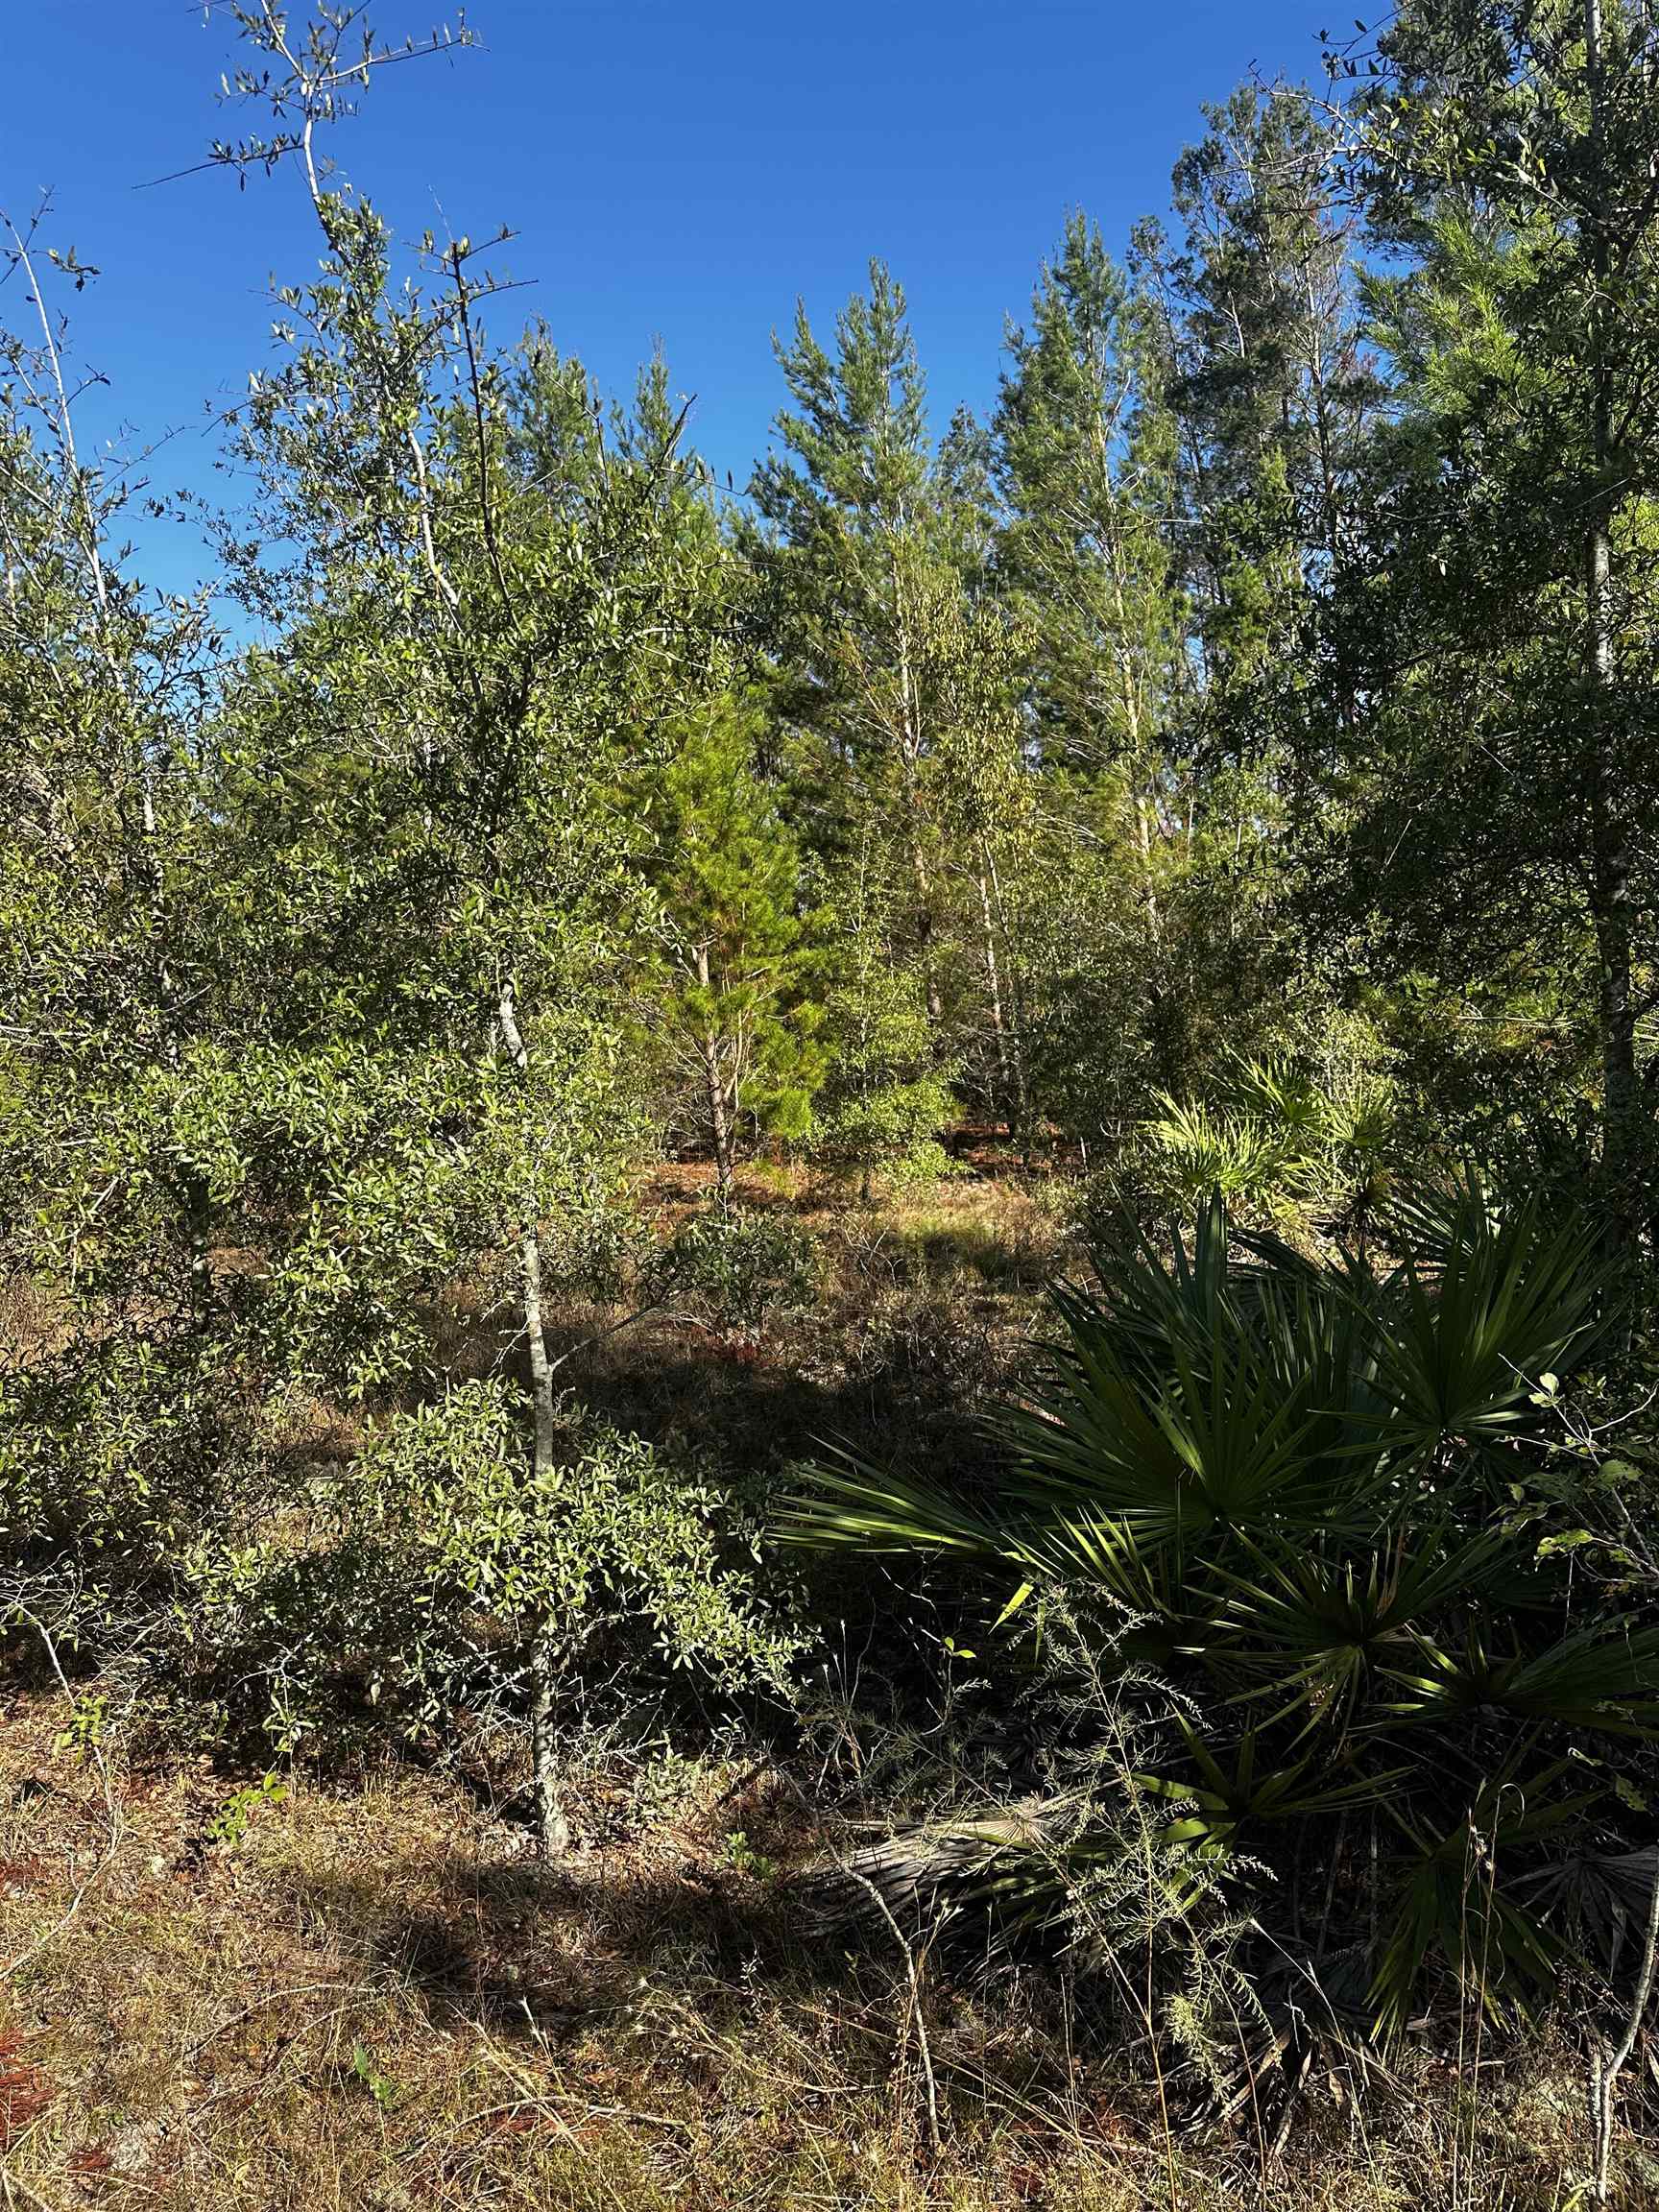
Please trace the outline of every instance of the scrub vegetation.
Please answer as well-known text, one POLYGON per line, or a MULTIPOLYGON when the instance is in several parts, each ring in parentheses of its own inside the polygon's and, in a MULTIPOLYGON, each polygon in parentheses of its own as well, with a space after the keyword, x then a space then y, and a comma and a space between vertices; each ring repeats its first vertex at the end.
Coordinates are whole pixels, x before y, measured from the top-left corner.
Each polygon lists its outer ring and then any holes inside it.
POLYGON ((1318 86, 1251 84, 1210 110, 1122 260, 1071 213, 1005 335, 995 405, 938 421, 893 273, 777 341, 779 414, 746 488, 721 490, 662 359, 613 401, 550 330, 517 326, 509 237, 397 239, 349 170, 349 115, 391 63, 467 45, 461 24, 401 44, 356 7, 228 0, 243 54, 209 165, 309 205, 318 258, 276 293, 273 350, 224 427, 235 503, 204 520, 214 574, 192 597, 156 589, 128 541, 146 477, 82 430, 75 295, 97 278, 38 209, 0 249, 0 2184, 7 2205, 1271 2207, 1538 2212, 1659 2197, 1653 1991, 1659 1938, 1659 30, 1645 0, 1412 0, 1327 51, 1318 86))

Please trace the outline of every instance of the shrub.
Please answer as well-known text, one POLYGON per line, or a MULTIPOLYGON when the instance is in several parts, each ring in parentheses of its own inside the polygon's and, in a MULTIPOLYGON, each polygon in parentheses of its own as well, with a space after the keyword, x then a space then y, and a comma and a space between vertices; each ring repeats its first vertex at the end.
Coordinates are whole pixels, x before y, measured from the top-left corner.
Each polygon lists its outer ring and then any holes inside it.
POLYGON ((811 1240, 798 1224, 782 1215, 718 1204, 695 1214, 680 1226, 654 1263, 649 1284, 653 1298, 688 1311, 716 1327, 753 1337, 772 1313, 797 1310, 810 1303, 814 1286, 811 1240))
POLYGON ((1189 1211, 1214 1191, 1253 1219, 1286 1224, 1342 1221, 1363 1224, 1383 1199, 1399 1132, 1399 1106, 1393 1088, 1362 1039, 1341 1037, 1318 1069, 1284 1060, 1236 1060, 1219 1096, 1206 1102, 1159 1094, 1158 1112, 1145 1128, 1140 1172, 1155 1203, 1189 1211))
POLYGON ((812 1152, 830 1166, 859 1178, 867 1197, 876 1176, 902 1185, 947 1173, 950 1163, 939 1139, 960 1112, 951 1089, 957 1070, 940 1065, 918 977, 872 961, 869 945, 860 940, 850 945, 826 998, 825 1040, 830 1056, 827 1079, 818 1103, 812 1152))
POLYGON ((392 1415, 372 1436, 301 1542, 276 1529, 243 1547, 200 1547, 189 1569, 210 1647, 233 1662, 240 1681, 258 1686, 270 1728, 290 1746, 340 1715, 343 1691, 354 1690, 405 1733, 434 1732, 446 1742, 458 1712, 520 1721, 539 1695, 559 1719, 660 1705, 671 1677, 683 1674, 715 1695, 787 1694, 798 1640, 775 1618, 737 1561, 748 1532, 700 1470, 673 1465, 643 1441, 567 1412, 557 1463, 541 1476, 527 1466, 515 1394, 496 1382, 455 1386, 437 1404, 392 1415))
POLYGON ((1004 1612, 1020 1623, 1054 1604, 1074 1620, 1099 1695, 1075 1753, 1136 1743, 1103 1761, 1120 1802, 1103 1814, 1095 1791, 1053 1805, 1035 1832, 996 1845, 972 1877, 1052 1929, 1068 1927, 1082 1888, 1123 1863, 1125 1823, 1151 1825, 1160 1892, 1174 1916, 1212 1910, 1218 1884, 1243 1891, 1273 1942, 1361 1961, 1371 2022, 1394 2032, 1437 1979, 1474 1991, 1494 2013, 1525 2008, 1551 1987, 1597 1924, 1587 1899, 1623 1848, 1638 1791, 1628 1767, 1659 1735, 1659 1621, 1586 1591, 1583 1547, 1560 1520, 1577 1461, 1559 1389, 1597 1340, 1602 1289, 1582 1223, 1548 1234, 1531 1207, 1496 1218, 1476 1187, 1398 1215, 1399 1265, 1381 1271, 1350 1252, 1311 1262, 1272 1238, 1238 1236, 1217 1197, 1166 1260, 1145 1238, 1099 1254, 1099 1284, 1054 1294, 1063 1335, 1032 1398, 1004 1416, 1008 1474, 990 1504, 847 1461, 819 1468, 789 1517, 797 1538, 876 1551, 949 1551, 1000 1571, 1004 1612), (1162 1715, 1156 1746, 1143 1743, 1145 1715, 1162 1715))

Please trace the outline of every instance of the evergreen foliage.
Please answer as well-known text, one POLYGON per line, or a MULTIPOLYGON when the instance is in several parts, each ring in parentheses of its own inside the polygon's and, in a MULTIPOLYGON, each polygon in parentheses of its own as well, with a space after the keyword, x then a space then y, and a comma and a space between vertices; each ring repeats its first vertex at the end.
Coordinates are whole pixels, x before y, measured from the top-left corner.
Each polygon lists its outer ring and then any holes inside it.
POLYGON ((747 490, 721 499, 661 356, 613 404, 556 333, 507 329, 506 236, 399 243, 327 148, 384 63, 466 40, 382 46, 356 7, 228 0, 247 59, 226 90, 260 126, 211 162, 303 195, 318 259, 277 297, 276 349, 226 429, 239 504, 212 525, 213 590, 159 593, 126 542, 130 476, 78 443, 73 329, 58 301, 97 275, 35 228, 7 230, 0 402, 0 1619, 228 1740, 262 1727, 288 1757, 368 1728, 449 1752, 481 1719, 516 1732, 545 1851, 566 1844, 565 1736, 583 1721, 764 1704, 780 1728, 835 1590, 805 1596, 762 1538, 747 1481, 786 1455, 772 1421, 741 1470, 716 1417, 658 1424, 565 1394, 578 1354, 670 1313, 713 1368, 758 1367, 787 1324, 826 1427, 901 1355, 949 1373, 978 1294, 965 1289, 934 1340, 821 1359, 821 1212, 883 1258, 895 1306, 927 1264, 875 1211, 927 1177, 1012 1179, 1097 1253, 971 1470, 836 1458, 803 1480, 789 1532, 860 1554, 936 1555, 1003 1614, 986 1664, 1003 1722, 1039 1716, 1032 1797, 948 1839, 950 1879, 1099 1963, 1132 1928, 1162 1964, 1278 1945, 1347 2018, 1387 2035, 1454 1988, 1508 2016, 1590 1972, 1617 1983, 1613 1869, 1650 1844, 1659 1668, 1645 1427, 1615 1460, 1603 1433, 1651 1395, 1659 1007, 1659 42, 1645 0, 1403 0, 1376 38, 1330 50, 1330 94, 1254 84, 1214 108, 1120 259, 1075 210, 1009 328, 991 408, 935 417, 901 283, 879 259, 827 333, 801 306, 777 353, 781 403, 747 490))
POLYGON ((804 1539, 873 1551, 950 1549, 1020 1577, 1002 1619, 1057 1597, 1070 1602, 1105 1699, 1071 1758, 1112 1747, 1113 1700, 1138 1701, 1165 1683, 1171 1721, 1156 1764, 1116 1771, 1080 1826, 1067 1805, 967 1871, 967 1888, 1063 1927, 1076 1882, 1128 1850, 1140 1797, 1162 1802, 1151 1875, 1176 1913, 1213 1910, 1216 1873, 1296 1886, 1317 1865, 1328 1901, 1318 1942, 1362 1955, 1376 2024, 1398 2032, 1434 1971, 1478 1984, 1493 2013, 1534 2005, 1582 1939, 1570 1869, 1621 1847, 1618 1741, 1659 1736, 1659 1627, 1643 1609, 1581 1618, 1574 1604, 1573 1547, 1540 1534, 1557 1496, 1555 1459, 1574 1447, 1558 1412, 1562 1380, 1593 1353, 1603 1282, 1585 1259, 1581 1223, 1547 1233, 1532 1207, 1496 1217, 1477 1186, 1392 1224, 1400 1264, 1380 1272, 1353 1252, 1311 1263, 1271 1238, 1237 1238, 1217 1198, 1166 1261, 1149 1240, 1101 1251, 1098 1287, 1057 1294, 1061 1339, 1045 1382, 1007 1420, 1010 1476, 985 1503, 849 1464, 822 1467, 792 1521, 804 1539), (1369 1823, 1390 1910, 1367 1935, 1367 1883, 1331 1816, 1357 1813, 1369 1823))

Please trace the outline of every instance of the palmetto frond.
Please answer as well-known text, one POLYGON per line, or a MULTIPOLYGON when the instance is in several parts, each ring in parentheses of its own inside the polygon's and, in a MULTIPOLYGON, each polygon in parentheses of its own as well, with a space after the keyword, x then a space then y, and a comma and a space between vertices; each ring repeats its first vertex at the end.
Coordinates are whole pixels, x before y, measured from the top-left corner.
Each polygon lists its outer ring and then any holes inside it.
POLYGON ((1523 1876, 1540 1845, 1558 1836, 1599 1799, 1602 1791, 1557 1793, 1569 1765, 1565 1760, 1528 1776, 1514 1758, 1479 1789, 1461 1817, 1433 1831, 1401 1818, 1407 1848, 1399 1875, 1395 1910, 1383 1940, 1371 1989, 1381 2029, 1393 2033, 1403 2028, 1428 1964, 1437 1955, 1489 2015, 1527 2010, 1538 1995, 1551 1988, 1570 1947, 1544 1920, 1523 1876))
POLYGON ((778 1532, 785 1541, 877 1553, 948 1550, 990 1560, 1017 1554, 1017 1541, 1008 1529, 979 1514, 940 1488, 908 1482, 839 1449, 830 1448, 825 1458, 813 1466, 811 1486, 786 1501, 779 1513, 778 1532))
MULTIPOLYGON (((1373 1962, 1379 2025, 1400 2025, 1435 1955, 1501 2008, 1549 1982, 1565 1952, 1547 1869, 1606 1840, 1588 1815, 1608 1791, 1571 1792, 1564 1761, 1521 1779, 1544 1741, 1571 1730, 1575 1763, 1591 1739, 1659 1738, 1659 1627, 1647 1619, 1565 1625, 1565 1578, 1494 1505, 1495 1478, 1539 1458, 1555 1403, 1542 1377, 1565 1375, 1595 1342, 1604 1284, 1581 1226, 1547 1229, 1533 1207, 1500 1214, 1475 1183, 1407 1211, 1393 1272, 1348 1255, 1313 1262, 1269 1237, 1234 1235, 1218 1196, 1163 1249, 1139 1232, 1098 1258, 1098 1282, 1055 1292, 1059 1337, 1030 1396, 1003 1418, 1006 1468, 994 1499, 980 1503, 838 1460, 815 1471, 792 1516, 792 1533, 877 1550, 941 1549, 1003 1563, 1030 1589, 1088 1594, 1094 1696, 1114 1695, 1151 1656, 1181 1743, 1115 1775, 1119 1794, 1170 1809, 1151 1839, 1169 1910, 1192 1907, 1220 1866, 1286 1848, 1325 1863, 1327 1902, 1366 1874, 1343 1854, 1348 1815, 1397 1839, 1382 1865, 1398 1904, 1373 1962)), ((1094 1882, 1122 1836, 1107 1821, 1045 1827, 1042 1850, 999 1851, 995 1881, 1026 1926, 1053 1913, 1067 1881, 1094 1882)))
POLYGON ((1303 1710, 1308 1728, 1331 1721, 1342 1733, 1387 1667, 1413 1653, 1414 1625, 1434 1619, 1449 1602, 1484 1590, 1505 1554, 1502 1536, 1490 1531, 1464 1542, 1448 1541, 1445 1530, 1429 1529, 1406 1548, 1351 1551, 1323 1541, 1298 1549, 1283 1542, 1249 1546, 1246 1567, 1215 1570, 1224 1593, 1219 1618, 1222 1647, 1244 1677, 1247 1696, 1279 1698, 1282 1718, 1303 1710))
POLYGON ((1258 1527, 1310 1503, 1315 1477, 1303 1447, 1307 1409, 1285 1394, 1247 1334, 1218 1327, 1203 1346, 1178 1340, 1170 1345, 1164 1385, 1155 1392, 1137 1377, 1087 1303, 1067 1294, 1059 1307, 1070 1335, 1055 1379, 1006 1423, 1022 1488, 1058 1507, 1085 1505, 1119 1517, 1141 1541, 1186 1543, 1218 1527, 1258 1527))
POLYGON ((1270 1112, 1216 1108, 1162 1094, 1157 1101, 1161 1112, 1146 1132, 1163 1158, 1168 1185, 1186 1198, 1214 1190, 1234 1199, 1273 1191, 1298 1161, 1300 1130, 1279 1122, 1270 1112))
POLYGON ((1387 1437, 1397 1451, 1430 1452, 1449 1440, 1488 1449, 1537 1427, 1534 1399, 1542 1375, 1566 1371, 1587 1351, 1598 1330, 1598 1300, 1606 1278, 1586 1257, 1586 1229, 1576 1222, 1548 1234, 1532 1203, 1495 1222, 1478 1183, 1461 1190, 1445 1217, 1414 1215, 1414 1238, 1392 1286, 1387 1327, 1377 1335, 1380 1381, 1391 1406, 1387 1437))
POLYGON ((1409 1662, 1382 1669, 1390 1689, 1389 1711, 1424 1719, 1454 1712, 1497 1711, 1522 1719, 1614 1734, 1659 1737, 1659 1627, 1619 1621, 1592 1623, 1539 1650, 1529 1650, 1516 1634, 1477 1620, 1466 1628, 1460 1642, 1441 1644, 1416 1633, 1409 1662))
POLYGON ((1166 1260, 1143 1238, 1101 1259, 1099 1290, 1068 1287, 1053 1294, 1066 1335, 1029 1406, 1013 1413, 1007 1427, 1022 1476, 1053 1497, 1120 1515, 1142 1542, 1202 1539, 1209 1530, 1264 1528, 1315 1514, 1329 1521, 1368 1487, 1369 1474, 1348 1450, 1356 1412, 1373 1410, 1373 1386, 1356 1304, 1343 1286, 1264 1241, 1245 1249, 1271 1255, 1266 1264, 1237 1265, 1224 1208, 1214 1199, 1197 1216, 1190 1243, 1176 1236, 1166 1260))
POLYGON ((1290 1761, 1267 1746, 1257 1729, 1246 1729, 1227 1753, 1227 1766, 1193 1726, 1183 1723, 1182 1732, 1190 1771, 1181 1775, 1142 1773, 1134 1777, 1138 1789, 1187 1808, 1163 1830, 1162 1841, 1224 1849, 1252 1829, 1335 1814, 1350 1807, 1378 1803, 1406 1769, 1372 1772, 1345 1771, 1307 1755, 1290 1761))
POLYGON ((1615 1971, 1633 1947, 1640 1945, 1659 1866, 1659 1844, 1629 1850, 1609 1850, 1605 1838, 1591 1836, 1576 1847, 1546 1863, 1527 1882, 1527 1894, 1534 1911, 1547 1911, 1580 1936, 1586 1948, 1599 1958, 1609 1972, 1615 1971))

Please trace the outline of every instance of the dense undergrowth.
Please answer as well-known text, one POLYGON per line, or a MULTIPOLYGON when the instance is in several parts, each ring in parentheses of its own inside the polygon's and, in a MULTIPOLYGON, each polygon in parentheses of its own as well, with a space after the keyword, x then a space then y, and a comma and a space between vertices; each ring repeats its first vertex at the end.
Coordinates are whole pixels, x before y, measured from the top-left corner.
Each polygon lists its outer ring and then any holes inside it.
MULTIPOLYGON (((116 1765, 117 1839, 95 1774, 53 1748, 61 1706, 13 1690, 8 1698, 0 1924, 12 1972, 0 2039, 0 2129, 15 2201, 53 2205, 416 2206, 703 2207, 1044 2207, 1087 2212, 1257 2204, 1322 2212, 1499 2206, 1527 2212, 1569 2201, 1584 2141, 1577 2052, 1543 2038, 1502 2066, 1451 2037, 1387 2057, 1326 2056, 1306 2082, 1295 2129, 1274 2161, 1275 2112, 1200 2128, 1204 2101, 1172 2080, 1165 2111, 1146 2057, 1102 2036, 1077 1998, 1042 1978, 1004 1979, 992 1990, 932 1954, 920 1958, 920 2000, 940 2122, 935 2152, 908 1975, 891 1945, 856 1949, 805 1934, 788 1875, 837 1837, 804 1826, 798 1796, 741 1763, 701 1762, 647 1794, 625 1763, 594 1782, 581 1813, 591 1842, 562 1870, 541 1865, 519 1829, 450 1784, 395 1766, 295 1782, 278 1801, 208 1764, 116 1765)), ((1620 2158, 1639 2202, 1649 2170, 1627 2142, 1620 2158)))
POLYGON ((615 406, 542 326, 502 333, 510 235, 400 237, 330 158, 337 126, 392 64, 463 51, 463 26, 385 43, 354 0, 214 0, 205 29, 233 47, 203 187, 294 184, 312 244, 221 436, 226 510, 202 521, 201 589, 156 587, 147 468, 92 432, 75 306, 99 275, 37 214, 0 228, 0 2176, 8 2203, 1271 2205, 1538 2208, 1652 2199, 1659 1900, 1659 1557, 1655 1557, 1659 568, 1659 38, 1646 0, 1408 0, 1327 60, 1332 95, 1253 83, 1214 109, 1120 265, 1075 211, 1010 326, 984 419, 931 407, 902 287, 880 261, 828 331, 798 305, 765 452, 724 489, 661 355, 615 406))
MULTIPOLYGON (((609 1701, 587 1667, 559 1721, 565 1855, 541 1854, 521 1704, 461 1696, 441 1711, 366 1695, 369 1640, 299 1740, 261 1734, 257 1639, 227 1623, 241 1672, 179 1671, 177 1650, 53 1641, 33 1614, 11 1643, 5 1818, 9 2171, 48 2201, 197 2203, 217 2179, 248 2202, 884 2204, 1563 2204, 1592 2171, 1583 2033, 1612 2030, 1638 1947, 1645 1713, 1601 1669, 1639 1574, 1593 1500, 1636 1502, 1639 1475, 1568 1417, 1607 1315, 1599 1273, 1533 1225, 1488 1231, 1466 1293, 1499 1323, 1471 1367, 1416 1343, 1416 1387, 1463 1389, 1478 1464, 1430 1450, 1438 1505, 1405 1549, 1368 1530, 1425 1445, 1392 1388, 1362 1359, 1340 1409, 1328 1364, 1287 1424, 1238 1384, 1238 1362, 1342 1338, 1333 1275, 1267 1239, 1227 1253, 1218 1215, 1172 1276, 1168 1243, 1123 1255, 1110 1303, 1079 1291, 1051 1318, 1046 1279, 1086 1269, 1074 1194, 982 1175, 921 1189, 874 1215, 795 1184, 750 1185, 779 1295, 757 1307, 721 1276, 669 1308, 574 1305, 548 1317, 573 1392, 670 1456, 713 1433, 753 1528, 826 1435, 884 1469, 884 1511, 915 1511, 939 1465, 954 1469, 953 1543, 919 1575, 797 1552, 788 1682, 761 1700, 676 1695, 644 1647, 611 1646, 609 1701), (1223 1325, 1225 1353, 1188 1412, 1255 1407, 1250 1435, 1226 1461, 1126 1454, 1123 1425, 1171 1334, 1223 1325), (1482 1722, 1459 1671, 1507 1662, 1514 1600, 1540 1681, 1482 1722), (1012 1441, 998 1411, 1032 1378, 1035 1338, 1062 1347, 1041 1429, 1012 1441), (1390 2035, 1373 2032, 1400 1907, 1426 1892, 1390 2035), (1481 1769, 1509 1767, 1491 1833, 1447 1809, 1481 1769), (1090 1411, 1053 1445, 1052 1409, 1083 1374, 1090 1411), (1009 1565, 987 1582, 949 1559, 968 1536, 1009 1565), (1550 1627, 1570 1584, 1589 1632, 1550 1627), (1342 1606, 1350 1646, 1315 1633, 1342 1606)), ((1615 2177, 1645 2187, 1641 2081, 1623 2099, 1615 2177)), ((458 1365, 494 1363, 470 1299, 445 1312, 458 1365)), ((683 1169, 660 1186, 659 1238, 672 1249, 697 1187, 683 1169)), ((1380 1259, 1369 1297, 1409 1299, 1380 1259)))
MULTIPOLYGON (((1219 1197, 1166 1250, 1142 1238, 1094 1255, 1099 1284, 1057 1295, 1061 1339, 1025 1401, 1000 1424, 1006 1462, 995 1489, 980 1498, 848 1460, 821 1469, 794 1510, 799 1535, 862 1552, 944 1552, 1001 1569, 1003 1623, 1029 1607, 1051 1674, 1079 1676, 1068 1727, 1051 1714, 1041 1733, 1050 1788, 1024 1808, 1024 1834, 972 1828, 938 1839, 948 1869, 939 1879, 1105 1970, 1145 1953, 1148 2008, 1155 1952, 1187 1970, 1186 2019, 1194 2028, 1240 1948, 1264 1943, 1237 1990, 1277 2056, 1323 2029, 1274 2030, 1262 1995, 1283 1966, 1296 2009, 1395 2036, 1448 1980, 1496 2020, 1527 2012, 1573 1977, 1615 1964, 1653 1888, 1645 1820, 1659 1707, 1659 1620, 1616 1500, 1636 1471, 1612 1459, 1565 1397, 1617 1324, 1618 1308, 1578 1220, 1547 1234, 1532 1207, 1497 1212, 1477 1184, 1388 1222, 1402 1257, 1383 1265, 1341 1249, 1313 1262, 1273 1238, 1233 1236, 1219 1197)), ((927 1886, 926 1852, 918 1864, 882 1869, 889 1887, 927 1886)))

